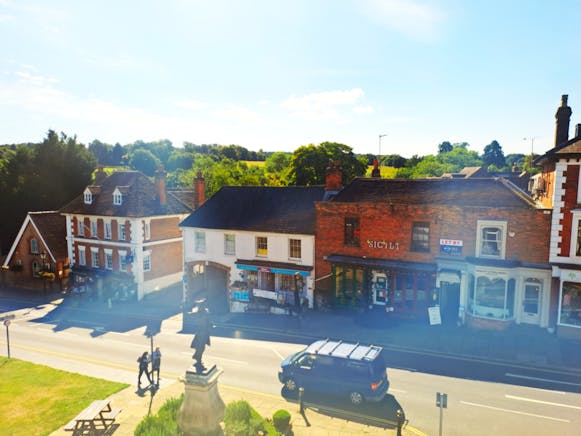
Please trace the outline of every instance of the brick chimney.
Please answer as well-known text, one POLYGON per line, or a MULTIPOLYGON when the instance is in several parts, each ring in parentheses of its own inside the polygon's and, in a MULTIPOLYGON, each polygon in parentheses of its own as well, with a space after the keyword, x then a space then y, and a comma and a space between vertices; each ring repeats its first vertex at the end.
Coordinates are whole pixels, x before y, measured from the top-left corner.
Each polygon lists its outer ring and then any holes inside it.
POLYGON ((379 178, 381 177, 378 160, 376 157, 373 162, 373 168, 371 173, 371 177, 374 178, 379 178))
POLYGON ((103 165, 98 165, 98 168, 96 173, 95 174, 95 180, 94 184, 98 186, 100 186, 105 179, 107 178, 107 174, 105 172, 103 168, 103 165))
POLYGON ((576 124, 575 131, 575 137, 577 138, 581 138, 581 124, 576 124))
POLYGON ((193 201, 194 209, 199 208, 205 201, 205 180, 202 175, 201 171, 198 171, 194 180, 194 197, 193 201))
POLYGON ((342 173, 339 161, 330 160, 329 165, 326 170, 326 178, 325 191, 338 191, 342 189, 342 185, 341 181, 342 177, 342 173))
POLYGON ((568 136, 570 119, 572 112, 571 108, 567 105, 568 95, 562 95, 561 101, 561 105, 558 109, 555 115, 556 120, 555 147, 567 141, 568 141, 568 136))
POLYGON ((155 181, 156 191, 159 201, 160 206, 166 206, 166 173, 162 165, 159 165, 157 170, 155 174, 155 181))

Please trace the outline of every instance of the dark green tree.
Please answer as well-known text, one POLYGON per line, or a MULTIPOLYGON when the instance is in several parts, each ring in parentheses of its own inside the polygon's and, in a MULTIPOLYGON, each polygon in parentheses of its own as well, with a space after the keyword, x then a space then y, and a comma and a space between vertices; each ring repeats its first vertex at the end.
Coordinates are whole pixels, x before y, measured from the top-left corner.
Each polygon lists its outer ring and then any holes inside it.
POLYGON ((137 149, 130 155, 129 162, 129 166, 133 169, 140 171, 148 176, 153 176, 157 168, 160 163, 159 159, 151 152, 145 149, 137 149))
POLYGON ((482 160, 485 167, 492 165, 499 169, 506 166, 504 154, 500 145, 496 140, 494 140, 484 148, 484 152, 482 156, 482 160))
POLYGON ((266 171, 273 173, 279 173, 284 171, 288 169, 291 157, 290 153, 279 152, 275 152, 266 159, 265 163, 265 167, 266 171))
POLYGON ((448 152, 452 151, 454 147, 453 146, 449 141, 445 141, 441 143, 440 143, 438 147, 438 154, 448 153, 448 152))
POLYGON ((113 148, 111 145, 103 143, 101 141, 94 139, 89 145, 89 151, 93 153, 99 164, 104 165, 113 165, 112 152, 113 148))

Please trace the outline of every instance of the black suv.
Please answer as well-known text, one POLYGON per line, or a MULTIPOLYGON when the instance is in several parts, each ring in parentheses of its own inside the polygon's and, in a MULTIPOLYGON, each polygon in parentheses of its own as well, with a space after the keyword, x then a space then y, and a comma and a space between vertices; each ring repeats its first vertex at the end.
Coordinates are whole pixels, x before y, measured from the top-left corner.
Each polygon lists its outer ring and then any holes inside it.
POLYGON ((293 391, 302 386, 307 391, 313 391, 348 397, 351 402, 356 405, 361 404, 364 400, 371 401, 381 401, 386 394, 389 386, 386 369, 381 347, 326 339, 314 342, 305 349, 286 358, 281 365, 281 370, 278 375, 281 382, 287 390, 293 391))

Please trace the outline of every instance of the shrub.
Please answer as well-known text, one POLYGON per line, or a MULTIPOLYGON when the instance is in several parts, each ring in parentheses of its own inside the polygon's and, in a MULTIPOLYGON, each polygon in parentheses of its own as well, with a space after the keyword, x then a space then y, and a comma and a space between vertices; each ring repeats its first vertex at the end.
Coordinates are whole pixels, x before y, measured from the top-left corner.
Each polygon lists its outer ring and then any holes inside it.
POLYGON ((181 434, 178 428, 177 421, 177 414, 183 401, 183 394, 178 398, 172 398, 166 401, 159 410, 157 415, 152 415, 148 416, 142 420, 134 431, 134 435, 139 436, 160 436, 177 435, 181 434))
POLYGON ((273 415, 273 423, 276 430, 283 433, 288 429, 291 417, 290 413, 287 410, 281 409, 276 411, 273 415))
POLYGON ((241 400, 227 404, 224 415, 224 419, 225 435, 255 435, 260 431, 264 431, 265 427, 265 420, 255 411, 251 407, 246 401, 241 400))

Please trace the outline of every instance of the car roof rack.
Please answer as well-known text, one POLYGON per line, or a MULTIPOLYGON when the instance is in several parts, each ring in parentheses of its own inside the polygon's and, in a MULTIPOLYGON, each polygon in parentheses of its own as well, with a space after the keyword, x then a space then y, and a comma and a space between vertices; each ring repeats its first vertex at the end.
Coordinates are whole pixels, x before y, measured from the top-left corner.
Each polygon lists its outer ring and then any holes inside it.
POLYGON ((341 340, 339 340, 335 346, 329 351, 329 355, 333 355, 333 352, 344 342, 341 340))
POLYGON ((321 348, 329 342, 329 338, 326 338, 326 339, 322 341, 318 348, 312 351, 317 355, 321 348))
POLYGON ((369 345, 369 348, 365 354, 362 358, 365 359, 370 359, 370 357, 368 357, 369 354, 374 351, 378 353, 382 351, 382 348, 378 346, 373 345, 369 345))
POLYGON ((359 347, 360 343, 358 341, 357 343, 355 343, 353 348, 346 356, 348 359, 354 351, 359 347))

